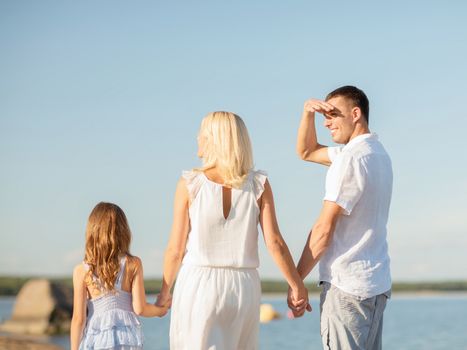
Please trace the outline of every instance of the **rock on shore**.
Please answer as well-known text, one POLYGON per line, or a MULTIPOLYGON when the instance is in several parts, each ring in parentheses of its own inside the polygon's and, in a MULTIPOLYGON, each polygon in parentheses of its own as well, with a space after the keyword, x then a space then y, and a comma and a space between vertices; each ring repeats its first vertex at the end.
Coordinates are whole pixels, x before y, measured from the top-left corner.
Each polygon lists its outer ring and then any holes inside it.
POLYGON ((72 292, 71 288, 57 284, 45 279, 34 279, 29 281, 22 287, 17 296, 13 310, 12 318, 0 325, 0 330, 6 332, 26 334, 52 334, 68 332, 69 331, 72 312, 72 292))

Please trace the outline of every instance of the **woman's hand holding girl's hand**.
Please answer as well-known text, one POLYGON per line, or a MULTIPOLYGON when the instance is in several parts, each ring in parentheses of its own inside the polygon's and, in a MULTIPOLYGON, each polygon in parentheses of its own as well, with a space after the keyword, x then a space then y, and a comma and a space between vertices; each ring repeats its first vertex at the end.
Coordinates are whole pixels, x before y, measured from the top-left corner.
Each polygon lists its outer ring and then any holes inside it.
POLYGON ((162 291, 159 295, 158 293, 155 304, 156 305, 160 307, 165 307, 170 308, 171 306, 172 301, 172 297, 170 293, 162 293, 162 291))

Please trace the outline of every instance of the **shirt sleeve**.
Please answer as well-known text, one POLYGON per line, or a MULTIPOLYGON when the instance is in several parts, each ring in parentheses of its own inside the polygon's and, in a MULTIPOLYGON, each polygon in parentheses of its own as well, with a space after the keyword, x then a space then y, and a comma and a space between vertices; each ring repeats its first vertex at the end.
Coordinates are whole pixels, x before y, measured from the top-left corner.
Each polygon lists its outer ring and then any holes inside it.
POLYGON ((337 156, 338 155, 342 152, 343 147, 342 146, 338 146, 336 147, 329 147, 327 148, 328 156, 331 162, 333 162, 337 156))
POLYGON ((342 208, 343 208, 345 215, 350 215, 353 209, 361 197, 365 185, 367 173, 363 159, 356 159, 350 156, 342 156, 340 157, 336 157, 328 171, 328 174, 326 180, 326 191, 324 200, 334 202, 342 208))

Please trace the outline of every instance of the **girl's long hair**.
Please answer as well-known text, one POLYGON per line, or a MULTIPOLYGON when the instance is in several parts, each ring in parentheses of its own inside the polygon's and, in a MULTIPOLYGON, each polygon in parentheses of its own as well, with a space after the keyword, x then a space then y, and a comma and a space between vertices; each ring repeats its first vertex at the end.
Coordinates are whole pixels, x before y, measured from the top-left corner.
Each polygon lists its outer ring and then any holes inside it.
POLYGON ((100 202, 93 209, 89 217, 86 230, 85 261, 89 266, 89 274, 97 277, 99 288, 108 291, 113 290, 120 267, 120 257, 125 254, 129 255, 129 248, 131 241, 131 232, 125 215, 122 209, 116 205, 111 203, 100 202))
POLYGON ((224 185, 229 187, 240 188, 253 167, 253 156, 250 138, 246 127, 242 119, 234 113, 222 111, 217 111, 209 114, 202 120, 199 137, 203 137, 205 142, 202 157, 203 167, 197 170, 203 171, 216 166, 224 181, 224 185))

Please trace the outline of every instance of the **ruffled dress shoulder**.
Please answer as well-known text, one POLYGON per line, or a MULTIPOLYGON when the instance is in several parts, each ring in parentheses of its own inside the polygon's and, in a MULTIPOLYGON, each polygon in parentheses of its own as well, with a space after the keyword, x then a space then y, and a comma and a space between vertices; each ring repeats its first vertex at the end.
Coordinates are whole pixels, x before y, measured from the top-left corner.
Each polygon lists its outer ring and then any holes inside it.
POLYGON ((256 200, 260 200, 259 199, 263 193, 265 188, 265 184, 268 176, 266 171, 260 170, 253 170, 250 172, 252 188, 253 192, 255 195, 256 200))
MULTIPOLYGON (((183 170, 182 173, 182 178, 185 180, 190 200, 193 201, 196 197, 201 188, 207 179, 203 172, 198 170, 183 170)), ((249 174, 246 182, 251 188, 257 200, 260 198, 264 190, 265 183, 268 176, 266 171, 260 170, 251 170, 249 174)))
POLYGON ((182 178, 185 180, 190 200, 190 202, 194 201, 198 193, 206 179, 205 175, 201 171, 193 170, 186 170, 182 171, 182 178))

